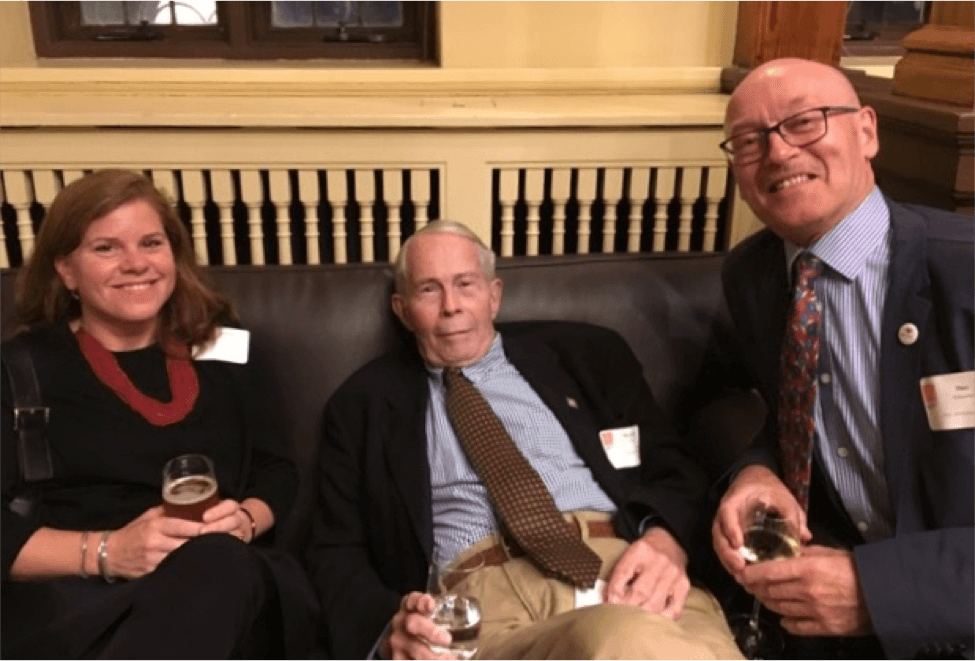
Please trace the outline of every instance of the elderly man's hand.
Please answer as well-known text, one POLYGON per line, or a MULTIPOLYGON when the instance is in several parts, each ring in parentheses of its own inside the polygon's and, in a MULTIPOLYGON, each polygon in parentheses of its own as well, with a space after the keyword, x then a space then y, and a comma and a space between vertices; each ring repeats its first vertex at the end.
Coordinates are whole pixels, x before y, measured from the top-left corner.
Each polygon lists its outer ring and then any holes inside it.
POLYGON ((620 557, 613 569, 607 585, 605 599, 606 603, 635 605, 654 613, 658 613, 674 619, 680 616, 690 590, 690 583, 686 573, 687 557, 681 546, 666 529, 657 527, 649 530, 643 536, 632 543, 620 557))
POLYGON ((739 575, 741 584, 769 608, 783 616, 781 621, 783 628, 796 635, 813 636, 853 636, 870 634, 873 629, 858 579, 853 556, 850 551, 814 545, 802 548, 800 556, 785 560, 762 562, 745 567, 739 575))
POLYGON ((741 526, 747 511, 754 503, 759 502, 780 512, 785 518, 792 519, 800 532, 800 541, 805 542, 812 538, 806 524, 806 515, 784 483, 768 468, 758 465, 751 465, 741 470, 732 482, 720 503, 712 528, 712 541, 715 552, 725 569, 741 584, 740 574, 747 564, 739 551, 744 542, 744 531, 741 526))
POLYGON ((437 655, 430 648, 427 641, 447 646, 451 641, 450 635, 436 626, 429 617, 435 606, 435 599, 427 593, 411 592, 403 597, 399 610, 392 619, 389 637, 381 644, 381 651, 384 658, 397 660, 408 659, 451 659, 456 658, 448 655, 437 655))

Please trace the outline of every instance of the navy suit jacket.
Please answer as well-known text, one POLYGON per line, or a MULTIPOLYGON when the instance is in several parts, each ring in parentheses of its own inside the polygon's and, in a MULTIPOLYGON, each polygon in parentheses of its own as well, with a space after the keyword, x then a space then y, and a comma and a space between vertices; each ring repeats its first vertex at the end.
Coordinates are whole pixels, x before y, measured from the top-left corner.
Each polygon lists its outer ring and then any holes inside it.
MULTIPOLYGON (((895 521, 893 537, 867 544, 843 522, 849 520, 836 492, 817 465, 814 472, 829 502, 810 503, 810 529, 846 529, 855 557, 858 574, 876 634, 889 657, 902 658, 934 654, 951 646, 971 656, 975 626, 973 603, 973 571, 975 483, 974 430, 931 431, 920 395, 921 377, 973 370, 975 267, 973 260, 973 219, 928 208, 899 205, 889 200, 892 232, 889 288, 883 310, 881 350, 881 427, 886 477, 895 521), (916 343, 907 346, 898 340, 898 328, 912 322, 919 331, 916 343)), ((782 241, 766 229, 742 243, 728 256, 723 277, 724 289, 737 330, 741 353, 755 386, 760 390, 770 408, 768 424, 760 441, 737 464, 762 463, 778 472, 776 423, 778 350, 782 343, 790 293, 782 241)))
MULTIPOLYGON (((425 425, 429 377, 415 348, 382 356, 358 371, 335 393, 326 406, 324 444, 320 459, 319 509, 306 561, 322 602, 324 642, 336 658, 364 658, 396 611, 404 593, 424 589, 433 540, 430 478, 425 425)), ((699 467, 686 456, 653 399, 638 360, 620 336, 613 331, 585 324, 564 322, 531 322, 500 325, 506 356, 556 416, 601 487, 619 508, 614 524, 621 535, 632 540, 643 517, 656 514, 686 547, 701 521, 707 482, 699 467), (617 470, 610 464, 597 435, 601 429, 640 425, 641 468, 617 470)))

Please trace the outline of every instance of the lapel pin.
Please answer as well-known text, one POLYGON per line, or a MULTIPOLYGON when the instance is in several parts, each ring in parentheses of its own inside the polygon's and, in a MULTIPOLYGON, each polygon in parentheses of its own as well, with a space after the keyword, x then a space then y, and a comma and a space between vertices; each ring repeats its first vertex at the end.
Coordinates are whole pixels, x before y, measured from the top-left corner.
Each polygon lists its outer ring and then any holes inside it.
POLYGON ((917 327, 912 323, 904 323, 898 330, 898 338, 901 343, 906 346, 912 345, 917 341, 919 334, 917 327))
POLYGON ((575 399, 571 397, 567 397, 566 400, 567 403, 570 408, 577 409, 579 408, 578 403, 575 399))

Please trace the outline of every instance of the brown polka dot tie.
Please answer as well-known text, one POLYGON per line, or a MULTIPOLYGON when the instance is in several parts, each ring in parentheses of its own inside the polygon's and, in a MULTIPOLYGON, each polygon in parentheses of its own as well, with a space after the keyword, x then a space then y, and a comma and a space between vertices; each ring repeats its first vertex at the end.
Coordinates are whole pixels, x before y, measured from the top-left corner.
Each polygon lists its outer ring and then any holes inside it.
POLYGON ((454 430, 471 463, 483 482, 503 526, 522 550, 544 570, 581 588, 592 587, 600 572, 601 561, 598 555, 583 542, 570 523, 566 522, 541 478, 521 453, 488 403, 474 385, 456 368, 445 368, 446 408, 454 430))
POLYGON ((794 262, 794 286, 791 311, 787 324, 780 361, 778 424, 784 481, 790 489, 803 509, 807 509, 811 472, 811 463, 815 429, 814 412, 817 390, 816 376, 820 352, 820 328, 822 307, 813 288, 813 281, 822 273, 823 265, 818 258, 808 253, 802 253, 794 262))

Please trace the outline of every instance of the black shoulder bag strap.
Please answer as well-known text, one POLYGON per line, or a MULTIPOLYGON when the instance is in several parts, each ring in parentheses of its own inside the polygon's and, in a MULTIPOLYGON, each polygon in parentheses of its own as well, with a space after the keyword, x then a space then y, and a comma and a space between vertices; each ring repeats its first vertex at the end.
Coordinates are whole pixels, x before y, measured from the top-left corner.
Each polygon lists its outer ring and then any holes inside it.
POLYGON ((25 482, 35 482, 52 478, 53 473, 50 449, 46 433, 46 428, 49 416, 49 408, 43 405, 40 391, 29 347, 23 339, 18 337, 3 343, 2 362, 10 383, 14 407, 14 428, 18 435, 18 451, 21 476, 25 482))

